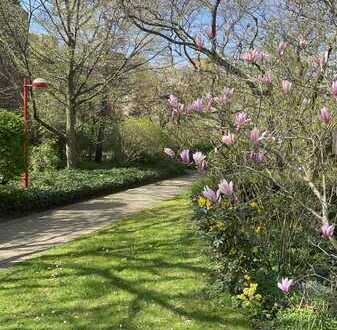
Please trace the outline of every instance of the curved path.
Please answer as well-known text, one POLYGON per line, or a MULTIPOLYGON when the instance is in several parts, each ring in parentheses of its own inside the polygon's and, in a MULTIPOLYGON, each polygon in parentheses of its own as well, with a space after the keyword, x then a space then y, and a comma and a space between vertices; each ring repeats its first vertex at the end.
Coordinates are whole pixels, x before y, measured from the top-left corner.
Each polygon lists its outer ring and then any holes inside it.
POLYGON ((6 267, 16 262, 30 258, 36 253, 48 249, 53 246, 67 242, 77 238, 81 236, 101 229, 115 221, 148 208, 152 207, 157 203, 177 195, 189 187, 196 177, 196 175, 189 175, 179 178, 166 180, 102 197, 84 202, 74 204, 47 212, 39 213, 15 220, 3 223, 0 223, 0 267, 6 267))

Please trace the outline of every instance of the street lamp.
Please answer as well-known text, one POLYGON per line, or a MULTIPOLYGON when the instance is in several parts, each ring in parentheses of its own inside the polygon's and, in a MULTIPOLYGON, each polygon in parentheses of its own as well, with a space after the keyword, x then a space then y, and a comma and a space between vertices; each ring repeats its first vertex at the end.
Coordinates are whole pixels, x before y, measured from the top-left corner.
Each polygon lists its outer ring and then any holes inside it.
POLYGON ((42 78, 38 78, 34 80, 30 85, 30 81, 26 79, 24 80, 23 89, 24 109, 23 113, 24 121, 24 142, 23 146, 24 158, 24 173, 22 174, 21 181, 23 188, 28 188, 29 184, 28 163, 28 132, 29 126, 28 103, 28 97, 30 86, 34 90, 43 90, 48 88, 48 82, 42 78))

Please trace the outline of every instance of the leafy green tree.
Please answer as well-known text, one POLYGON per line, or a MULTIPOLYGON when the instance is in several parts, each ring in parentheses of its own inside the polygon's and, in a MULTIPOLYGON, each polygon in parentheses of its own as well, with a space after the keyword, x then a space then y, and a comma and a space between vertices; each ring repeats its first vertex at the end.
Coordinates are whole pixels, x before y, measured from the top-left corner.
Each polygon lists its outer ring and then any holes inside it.
POLYGON ((3 41, 9 40, 13 43, 19 42, 21 52, 17 59, 27 75, 32 79, 40 76, 50 81, 50 88, 49 93, 63 111, 64 129, 55 128, 52 122, 47 122, 41 119, 37 110, 39 101, 35 95, 33 104, 34 112, 34 119, 45 128, 58 137, 66 146, 67 168, 77 167, 78 159, 77 146, 78 118, 80 112, 85 111, 87 104, 101 95, 108 85, 121 79, 123 75, 135 69, 143 63, 133 61, 148 43, 148 37, 140 34, 131 33, 130 25, 124 18, 121 11, 114 1, 58 0, 36 0, 22 3, 27 14, 27 28, 22 27, 20 31, 23 35, 20 41, 15 40, 12 27, 16 13, 11 5, 1 2, 0 15, 12 17, 5 20, 7 26, 6 33, 10 37, 3 41))

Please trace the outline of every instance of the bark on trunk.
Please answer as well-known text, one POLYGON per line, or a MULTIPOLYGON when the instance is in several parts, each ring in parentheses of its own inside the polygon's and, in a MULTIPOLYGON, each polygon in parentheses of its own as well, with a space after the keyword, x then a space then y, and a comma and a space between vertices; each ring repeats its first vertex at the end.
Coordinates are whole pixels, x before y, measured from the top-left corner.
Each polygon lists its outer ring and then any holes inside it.
POLYGON ((103 124, 100 120, 99 122, 97 138, 97 140, 95 154, 95 162, 99 162, 98 163, 102 162, 103 154, 103 148, 104 130, 103 124))
POLYGON ((67 167, 68 169, 75 168, 76 168, 78 162, 77 161, 76 139, 76 133, 75 129, 76 123, 76 115, 74 106, 70 105, 69 105, 66 110, 66 149, 67 167))
POLYGON ((95 154, 95 162, 99 162, 98 163, 102 162, 103 156, 103 151, 104 133, 105 125, 104 118, 108 111, 108 97, 106 93, 103 96, 101 104, 98 113, 98 125, 97 138, 95 154))

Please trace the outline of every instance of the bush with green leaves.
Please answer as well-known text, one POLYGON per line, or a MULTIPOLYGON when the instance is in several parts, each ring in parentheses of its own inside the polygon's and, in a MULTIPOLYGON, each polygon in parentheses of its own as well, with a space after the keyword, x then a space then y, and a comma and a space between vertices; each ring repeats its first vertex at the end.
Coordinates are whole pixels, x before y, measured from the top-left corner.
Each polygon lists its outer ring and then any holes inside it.
POLYGON ((123 159, 127 162, 137 162, 141 161, 146 162, 152 162, 162 158, 162 151, 164 147, 165 135, 164 131, 160 127, 159 125, 147 118, 128 118, 120 125, 121 144, 123 159))
POLYGON ((15 113, 10 112, 0 109, 0 183, 4 183, 18 175, 22 172, 24 165, 23 140, 24 137, 23 132, 23 122, 19 115, 15 113))
POLYGON ((55 143, 51 141, 47 141, 49 142, 43 143, 33 147, 30 154, 30 166, 33 171, 43 171, 54 170, 60 167, 61 163, 57 150, 57 147, 55 143))
MULTIPOLYGON (((330 311, 336 307, 332 299, 337 293, 334 284, 336 280, 337 266, 331 259, 328 254, 333 255, 333 250, 328 242, 321 240, 314 220, 309 212, 303 208, 302 202, 311 203, 312 207, 318 206, 317 200, 310 193, 310 189, 302 182, 297 181, 288 173, 288 180, 283 180, 283 186, 297 202, 284 193, 268 175, 266 170, 265 176, 242 172, 237 184, 240 188, 240 193, 236 192, 239 202, 235 202, 223 196, 220 202, 215 203, 206 198, 202 193, 205 186, 212 188, 217 186, 217 178, 208 176, 195 184, 192 190, 194 202, 194 217, 201 231, 210 242, 217 267, 219 280, 220 278, 225 288, 231 292, 236 305, 241 306, 252 319, 271 319, 275 317, 279 310, 289 305, 288 296, 284 296, 277 286, 280 273, 299 279, 296 291, 301 297, 302 303, 310 305, 313 295, 302 286, 313 278, 317 278, 319 285, 330 288, 325 294, 325 299, 329 300, 330 311), (320 253, 322 249, 327 255, 320 253)), ((333 181, 329 181, 329 186, 333 187, 333 181)), ((330 212, 336 212, 336 208, 331 208, 330 212)))
POLYGON ((91 198, 97 196, 115 192, 124 189, 183 174, 184 172, 184 167, 178 167, 172 163, 160 163, 155 166, 131 167, 125 167, 105 169, 83 170, 66 170, 36 171, 31 174, 30 187, 24 191, 14 183, 0 186, 0 220, 17 216, 21 216, 26 213, 34 212, 91 198))
POLYGON ((273 323, 273 329, 278 330, 337 330, 337 320, 333 320, 333 316, 329 310, 328 305, 324 300, 313 302, 310 306, 306 305, 299 307, 295 307, 293 306, 281 311, 276 315, 276 319, 273 323))

